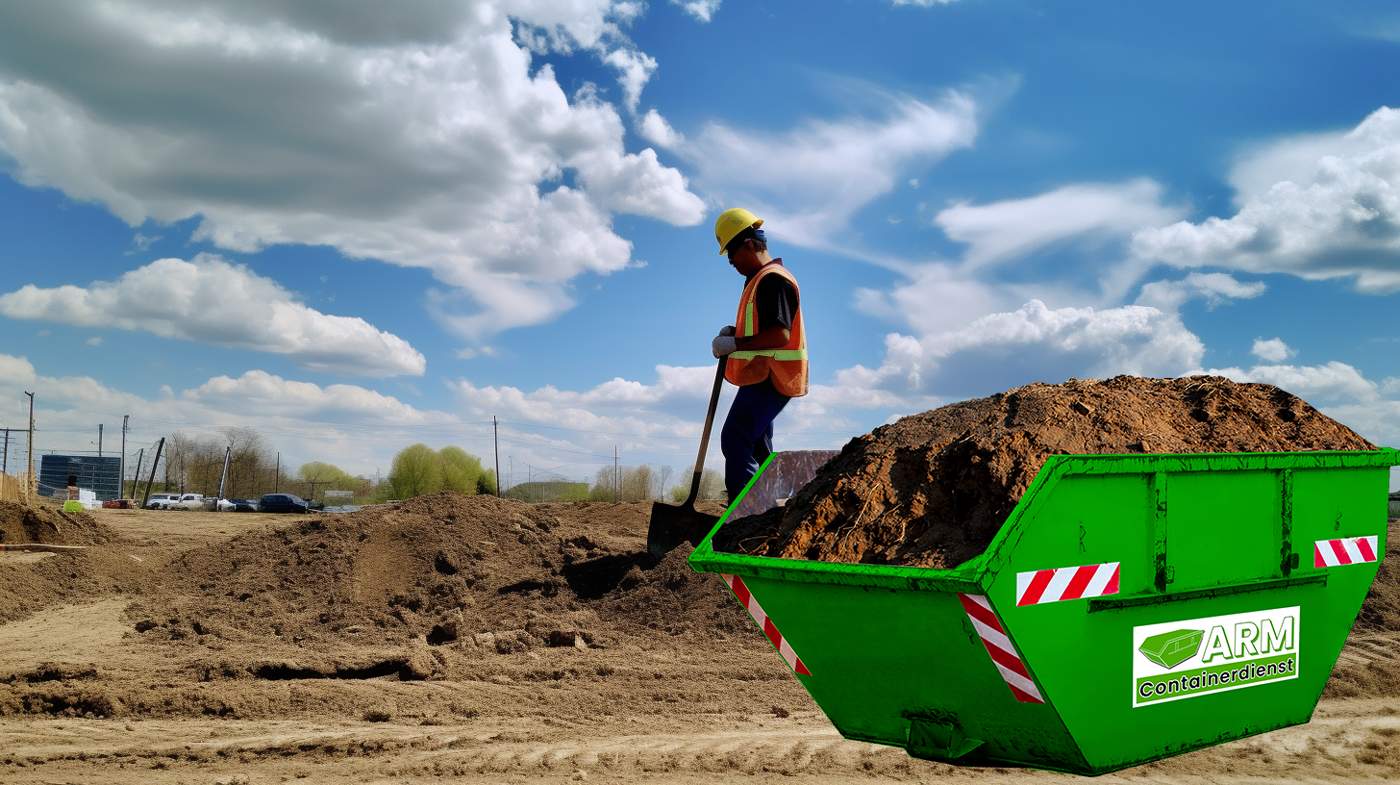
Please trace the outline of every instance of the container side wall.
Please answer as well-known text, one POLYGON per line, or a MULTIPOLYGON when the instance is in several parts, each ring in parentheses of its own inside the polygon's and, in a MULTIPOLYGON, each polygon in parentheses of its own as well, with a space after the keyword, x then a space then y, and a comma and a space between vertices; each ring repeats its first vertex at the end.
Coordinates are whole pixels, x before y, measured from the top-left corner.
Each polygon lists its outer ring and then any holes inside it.
POLYGON ((1052 707, 1018 702, 996 669, 954 592, 904 591, 868 587, 802 583, 751 577, 745 583, 812 675, 798 678, 843 736, 905 747, 912 717, 954 724, 960 736, 985 742, 975 754, 1002 760, 1047 764, 1079 757, 1052 707))
POLYGON ((1096 476, 1067 473, 1020 514, 991 564, 989 593, 1092 771, 1105 771, 1308 720, 1374 575, 1376 564, 1315 569, 1312 554, 1313 540, 1380 535, 1378 547, 1384 549, 1386 469, 1368 467, 1311 469, 1305 456, 1292 468, 1222 467, 1214 470, 1162 460, 1152 473, 1096 476), (1022 604, 1027 570, 1121 561, 1121 591, 1097 598, 1022 604), (1277 679, 1250 679, 1227 690, 1213 687, 1134 699, 1134 692, 1148 683, 1172 684, 1198 674, 1204 679, 1273 660, 1281 668, 1277 679), (1302 556, 1295 569, 1288 558, 1290 548, 1302 556), (1191 651, 1166 651, 1173 640, 1191 651))
POLYGON ((1282 495, 1279 472, 1270 471, 1231 471, 1223 476, 1215 472, 1171 473, 1168 484, 1168 588, 1177 591, 1281 576, 1280 557, 1282 495))

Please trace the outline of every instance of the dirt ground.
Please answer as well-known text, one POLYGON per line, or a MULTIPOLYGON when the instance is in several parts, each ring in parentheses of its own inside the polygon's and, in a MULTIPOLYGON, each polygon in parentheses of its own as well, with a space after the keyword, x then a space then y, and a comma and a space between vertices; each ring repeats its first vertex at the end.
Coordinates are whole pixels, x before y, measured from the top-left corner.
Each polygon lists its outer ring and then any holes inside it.
MULTIPOLYGON (((93 514, 119 537, 81 554, 0 554, 0 586, 34 599, 0 620, 0 783, 203 783, 344 782, 391 783, 607 782, 611 783, 1045 781, 1063 776, 1015 769, 963 769, 911 759, 901 750, 841 740, 746 616, 711 576, 690 576, 678 559, 641 574, 620 555, 642 547, 649 504, 525 505, 500 501, 501 508, 449 504, 450 536, 415 551, 402 546, 432 535, 421 528, 429 508, 405 505, 368 526, 357 518, 105 510, 93 514), (547 560, 573 580, 569 585, 515 580, 507 565, 490 564, 496 575, 473 576, 461 558, 488 548, 502 551, 523 575, 541 573, 547 560), (405 582, 400 573, 421 557, 421 580, 405 582), (376 554, 376 559, 338 560, 341 551, 376 554), (466 588, 448 598, 444 576, 466 588), (673 604, 684 595, 692 613, 673 604)), ((1400 674, 1400 638, 1384 609, 1353 636, 1314 722, 1103 777, 1102 782, 1395 782, 1400 778, 1400 689, 1367 698, 1358 686, 1400 674)))

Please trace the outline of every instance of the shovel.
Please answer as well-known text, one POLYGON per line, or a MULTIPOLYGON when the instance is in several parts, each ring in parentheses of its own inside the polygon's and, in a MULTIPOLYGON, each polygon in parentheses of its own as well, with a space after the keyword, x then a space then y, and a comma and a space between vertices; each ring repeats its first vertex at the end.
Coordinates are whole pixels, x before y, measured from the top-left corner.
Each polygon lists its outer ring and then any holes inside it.
POLYGON ((686 540, 694 544, 702 540, 718 520, 719 517, 699 512, 694 508, 699 489, 710 435, 719 395, 724 379, 726 359, 720 358, 718 364, 710 398, 694 472, 688 497, 678 506, 658 502, 653 504, 647 539, 649 554, 658 559, 686 540))

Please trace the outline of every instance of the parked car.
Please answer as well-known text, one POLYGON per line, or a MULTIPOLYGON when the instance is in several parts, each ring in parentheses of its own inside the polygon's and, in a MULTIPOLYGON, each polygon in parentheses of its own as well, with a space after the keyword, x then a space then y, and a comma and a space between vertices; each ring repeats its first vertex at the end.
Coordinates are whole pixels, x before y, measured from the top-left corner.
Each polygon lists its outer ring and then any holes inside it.
POLYGON ((203 494, 189 493, 179 495, 176 499, 168 502, 167 509, 201 510, 205 509, 205 498, 203 494))
POLYGON ((293 494, 276 493, 262 496, 258 503, 259 510, 263 512, 284 513, 305 513, 312 509, 311 505, 303 499, 293 494))
POLYGON ((259 504, 256 499, 230 499, 226 501, 233 503, 233 511, 238 512, 259 512, 259 504))
POLYGON ((145 509, 169 509, 171 504, 179 500, 179 494, 162 493, 151 494, 145 505, 145 509))
POLYGON ((214 510, 220 512, 231 512, 235 510, 235 506, 232 501, 233 500, 220 498, 216 500, 212 500, 214 505, 214 510))

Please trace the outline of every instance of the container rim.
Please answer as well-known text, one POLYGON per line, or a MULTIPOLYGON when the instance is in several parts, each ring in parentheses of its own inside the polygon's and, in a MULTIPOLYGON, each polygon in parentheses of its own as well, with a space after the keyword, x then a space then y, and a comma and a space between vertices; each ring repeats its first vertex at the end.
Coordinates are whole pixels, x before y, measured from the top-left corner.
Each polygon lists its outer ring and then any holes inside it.
POLYGON ((949 569, 827 562, 721 552, 714 550, 713 539, 774 459, 771 453, 688 559, 694 571, 815 583, 854 585, 876 588, 930 591, 978 591, 992 559, 1017 528, 1018 523, 1040 494, 1047 493, 1064 477, 1078 475, 1104 475, 1307 469, 1388 467, 1400 465, 1400 449, 1382 448, 1374 450, 1231 453, 1170 453, 1050 455, 983 553, 949 569))

